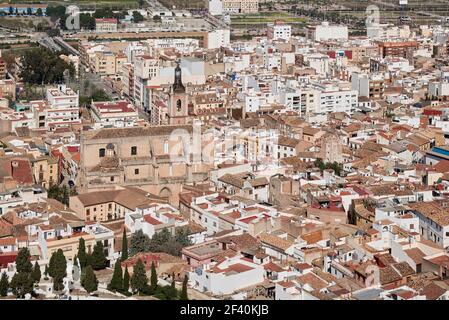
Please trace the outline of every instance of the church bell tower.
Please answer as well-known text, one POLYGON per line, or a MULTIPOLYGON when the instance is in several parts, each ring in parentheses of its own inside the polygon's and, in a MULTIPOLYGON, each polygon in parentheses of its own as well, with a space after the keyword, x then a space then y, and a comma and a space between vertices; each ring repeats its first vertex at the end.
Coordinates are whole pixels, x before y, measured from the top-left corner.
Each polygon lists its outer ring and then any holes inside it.
POLYGON ((168 113, 169 120, 169 124, 184 124, 187 122, 188 112, 188 95, 186 94, 186 90, 182 82, 182 70, 178 62, 175 71, 174 78, 174 82, 171 88, 170 93, 168 113))

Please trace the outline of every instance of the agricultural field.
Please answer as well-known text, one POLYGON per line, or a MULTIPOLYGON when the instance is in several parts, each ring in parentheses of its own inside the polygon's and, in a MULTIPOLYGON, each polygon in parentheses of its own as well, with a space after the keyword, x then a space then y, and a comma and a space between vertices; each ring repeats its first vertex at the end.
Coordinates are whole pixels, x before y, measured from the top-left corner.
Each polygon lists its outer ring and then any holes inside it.
POLYGON ((306 22, 306 19, 301 17, 296 17, 288 13, 284 12, 262 12, 264 13, 253 14, 239 15, 235 15, 231 16, 231 24, 234 25, 242 24, 246 25, 251 24, 265 24, 274 22, 276 20, 282 20, 288 23, 294 24, 298 23, 302 24, 306 22))

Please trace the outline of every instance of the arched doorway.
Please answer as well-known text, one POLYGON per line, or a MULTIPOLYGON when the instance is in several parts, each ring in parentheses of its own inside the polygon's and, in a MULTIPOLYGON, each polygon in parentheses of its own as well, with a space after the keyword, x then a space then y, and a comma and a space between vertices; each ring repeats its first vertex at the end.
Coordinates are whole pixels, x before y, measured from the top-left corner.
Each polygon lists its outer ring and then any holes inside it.
POLYGON ((161 189, 159 193, 159 196, 165 198, 169 199, 171 197, 172 193, 170 189, 166 187, 165 187, 161 189))

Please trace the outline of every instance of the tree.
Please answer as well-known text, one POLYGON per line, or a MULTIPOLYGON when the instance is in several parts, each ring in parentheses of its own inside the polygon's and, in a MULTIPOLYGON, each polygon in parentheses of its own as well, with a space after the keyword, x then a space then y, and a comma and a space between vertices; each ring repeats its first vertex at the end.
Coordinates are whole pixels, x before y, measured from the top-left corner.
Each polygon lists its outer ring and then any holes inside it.
POLYGON ((151 273, 150 280, 151 288, 154 292, 157 288, 158 284, 158 278, 154 262, 152 262, 151 267, 151 273))
POLYGON ((28 249, 29 248, 21 248, 16 258, 16 268, 17 272, 22 273, 28 273, 28 274, 32 272, 32 264, 30 261, 30 253, 28 249))
POLYGON ((180 296, 180 300, 188 300, 188 296, 187 289, 188 278, 187 273, 184 277, 183 283, 182 284, 182 288, 180 296))
POLYGON ((137 262, 134 266, 133 269, 133 274, 131 278, 131 287, 134 293, 143 293, 146 289, 148 285, 148 279, 145 272, 145 268, 140 258, 137 262))
POLYGON ((84 238, 80 237, 79 242, 78 248, 78 252, 77 256, 79 261, 80 267, 81 269, 85 269, 83 268, 86 267, 87 263, 87 255, 85 246, 85 242, 84 238))
POLYGON ((79 14, 80 22, 80 26, 82 29, 93 30, 95 29, 95 19, 91 14, 87 13, 81 13, 79 14))
POLYGON ((32 15, 32 10, 29 6, 27 9, 27 15, 32 15))
POLYGON ((64 79, 64 71, 68 69, 71 76, 75 75, 75 69, 72 62, 70 64, 59 58, 58 54, 54 53, 49 49, 42 47, 38 47, 25 51, 20 58, 21 63, 20 76, 25 83, 38 84, 48 84, 61 83, 64 79))
POLYGON ((64 288, 63 282, 63 278, 67 276, 67 264, 66 259, 63 253, 62 249, 58 249, 57 251, 53 253, 50 259, 49 264, 48 273, 53 279, 53 289, 58 292, 64 288))
POLYGON ((122 246, 121 259, 119 260, 124 261, 128 259, 128 245, 127 241, 126 228, 123 229, 122 244, 122 246))
POLYGON ((175 280, 175 276, 173 272, 172 274, 172 281, 170 286, 166 290, 166 295, 167 299, 171 300, 176 299, 176 298, 178 294, 176 287, 175 280))
POLYGON ((121 291, 123 288, 123 281, 121 264, 119 260, 115 263, 115 265, 113 275, 111 281, 108 286, 108 290, 113 291, 121 291))
POLYGON ((89 264, 86 268, 84 277, 82 283, 82 285, 87 292, 90 293, 97 290, 98 286, 98 281, 92 268, 89 264))
POLYGON ((36 261, 32 272, 31 274, 32 280, 33 278, 34 283, 39 283, 41 278, 41 272, 40 267, 37 261, 36 261))
POLYGON ((125 270, 123 278, 123 284, 122 286, 123 292, 127 293, 129 291, 130 279, 130 278, 127 266, 126 268, 125 266, 125 270))
POLYGON ((144 19, 144 18, 141 13, 137 11, 133 11, 133 17, 132 19, 134 23, 138 23, 143 21, 144 19))
POLYGON ((178 228, 173 236, 166 227, 163 230, 155 234, 152 238, 149 243, 149 252, 164 252, 178 257, 181 253, 181 249, 192 244, 189 236, 190 232, 188 228, 178 228))
POLYGON ((109 99, 109 97, 106 92, 102 89, 96 89, 93 93, 90 98, 95 102, 98 101, 105 101, 109 99))
POLYGON ((10 286, 14 295, 18 298, 24 298, 27 293, 32 294, 33 292, 33 280, 30 273, 20 272, 16 272, 13 277, 11 281, 10 286))
POLYGON ((94 270, 100 270, 106 268, 108 264, 108 261, 105 255, 104 248, 102 242, 97 242, 94 247, 91 257, 90 265, 91 263, 91 265, 94 270))
POLYGON ((61 5, 57 5, 59 6, 48 6, 46 9, 46 15, 50 17, 52 21, 55 21, 62 18, 66 13, 66 7, 61 5))
POLYGON ((42 16, 43 14, 43 12, 41 8, 38 8, 36 11, 36 15, 38 16, 42 16))
POLYGON ((157 22, 161 22, 161 17, 159 15, 155 15, 154 17, 153 15, 153 21, 157 22))
POLYGON ((150 247, 150 240, 148 236, 140 229, 141 230, 136 231, 131 237, 130 241, 130 245, 129 254, 132 256, 140 252, 148 252, 150 247))
POLYGON ((1 276, 0 283, 0 296, 5 297, 7 296, 9 285, 8 277, 5 271, 4 271, 1 276))

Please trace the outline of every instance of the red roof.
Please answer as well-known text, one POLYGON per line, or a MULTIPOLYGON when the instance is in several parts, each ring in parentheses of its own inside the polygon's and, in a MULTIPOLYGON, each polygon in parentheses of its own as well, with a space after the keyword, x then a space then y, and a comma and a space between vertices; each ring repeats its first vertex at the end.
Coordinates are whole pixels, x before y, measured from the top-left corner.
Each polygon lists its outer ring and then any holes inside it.
POLYGON ((33 179, 31 171, 31 167, 29 162, 28 160, 14 159, 13 160, 7 161, 3 164, 4 170, 13 177, 13 179, 20 183, 25 184, 29 184, 33 183, 33 179))
POLYGON ((96 18, 95 21, 97 23, 106 23, 104 22, 113 23, 117 23, 117 19, 113 18, 96 18))
POLYGON ((154 225, 159 225, 163 223, 154 218, 149 215, 144 215, 144 220, 148 223, 154 225))
POLYGON ((126 101, 118 101, 116 102, 95 102, 93 103, 93 107, 97 108, 101 114, 109 113, 126 112, 135 112, 135 109, 126 101))
POLYGON ((67 146, 67 148, 68 152, 73 153, 78 152, 79 150, 79 146, 67 146))

